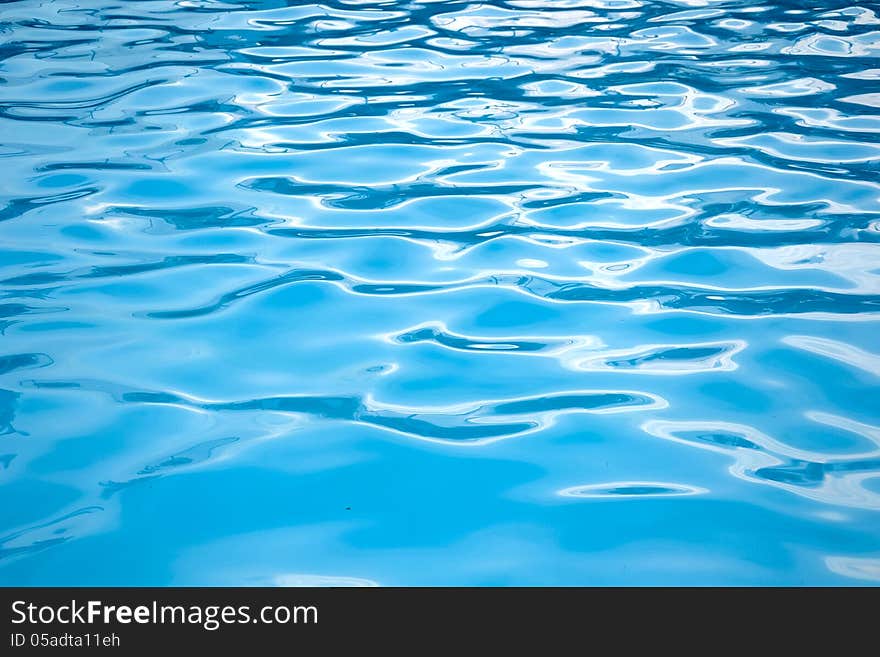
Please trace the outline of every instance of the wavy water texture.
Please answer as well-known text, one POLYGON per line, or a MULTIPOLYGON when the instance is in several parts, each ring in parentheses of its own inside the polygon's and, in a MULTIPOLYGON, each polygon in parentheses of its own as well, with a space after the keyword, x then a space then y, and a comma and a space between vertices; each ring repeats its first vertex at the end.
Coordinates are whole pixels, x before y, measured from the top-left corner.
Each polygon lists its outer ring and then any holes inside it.
POLYGON ((332 1, 314 4, 261 0, 17 1, 0 8, 0 433, 0 584, 264 584, 269 585, 564 584, 876 584, 880 549, 880 67, 880 9, 873 3, 719 0, 332 1))

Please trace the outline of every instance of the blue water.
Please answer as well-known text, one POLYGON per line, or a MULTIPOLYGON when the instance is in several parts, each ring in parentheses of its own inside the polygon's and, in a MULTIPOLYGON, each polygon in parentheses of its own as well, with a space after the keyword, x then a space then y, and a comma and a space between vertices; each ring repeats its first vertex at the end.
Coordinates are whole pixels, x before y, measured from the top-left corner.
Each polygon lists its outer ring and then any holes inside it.
POLYGON ((880 573, 880 10, 877 3, 721 0, 511 0, 500 2, 334 0, 323 4, 196 0, 24 0, 0 5, 0 501, 0 583, 10 585, 305 585, 877 584, 880 573))

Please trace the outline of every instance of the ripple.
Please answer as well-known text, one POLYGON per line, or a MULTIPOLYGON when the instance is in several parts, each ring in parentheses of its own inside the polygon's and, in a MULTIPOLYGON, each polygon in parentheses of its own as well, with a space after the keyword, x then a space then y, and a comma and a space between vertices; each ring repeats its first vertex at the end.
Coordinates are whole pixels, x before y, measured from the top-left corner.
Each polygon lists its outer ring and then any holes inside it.
MULTIPOLYGON (((542 430, 552 426, 557 416, 574 413, 603 414, 651 410, 665 407, 666 401, 657 396, 638 392, 604 390, 555 392, 531 397, 465 402, 444 406, 407 406, 377 401, 370 396, 362 397, 354 396, 286 395, 235 401, 208 401, 177 393, 134 390, 119 385, 96 382, 39 381, 31 380, 26 383, 32 388, 75 391, 88 389, 107 392, 123 403, 168 405, 202 411, 227 412, 272 412, 303 415, 325 420, 351 422, 375 427, 417 439, 451 445, 482 445, 542 430)), ((153 465, 150 474, 159 468, 153 465)))
POLYGON ((216 450, 221 447, 238 442, 239 437, 224 437, 203 442, 172 455, 158 462, 146 465, 134 478, 124 481, 106 481, 99 484, 103 489, 102 498, 107 498, 133 484, 146 480, 154 479, 164 474, 170 469, 188 468, 199 464, 208 461, 216 450))
POLYGON ((729 343, 706 343, 687 345, 650 345, 632 349, 603 352, 598 355, 569 361, 569 366, 577 370, 590 371, 625 370, 639 373, 676 375, 690 372, 727 371, 735 370, 738 366, 732 359, 735 354, 743 350, 746 345, 742 341, 729 343))
POLYGON ((807 498, 829 504, 876 510, 880 509, 880 493, 865 485, 871 480, 880 477, 880 429, 842 418, 811 414, 811 419, 859 434, 875 445, 874 449, 862 453, 845 455, 801 449, 779 441, 749 426, 726 422, 676 421, 655 420, 644 423, 643 428, 648 434, 685 445, 728 455, 734 462, 730 469, 731 474, 746 481, 776 487, 807 498))
POLYGON ((520 355, 557 356, 570 350, 593 346, 599 343, 598 339, 591 336, 586 336, 575 338, 547 337, 496 337, 488 338, 462 335, 451 332, 442 323, 428 323, 387 336, 390 341, 401 344, 411 344, 428 342, 451 350, 484 353, 498 352, 505 354, 515 353, 520 355))
POLYGON ((375 587, 380 586, 377 582, 368 579, 352 577, 286 573, 281 575, 276 576, 273 581, 276 586, 287 587, 375 587))
POLYGON ((564 489, 558 492, 559 496, 577 498, 618 499, 635 498, 672 497, 701 494, 707 492, 706 489, 678 484, 651 482, 625 481, 577 486, 564 489))
POLYGON ((37 353, 26 353, 24 354, 17 354, 0 356, 0 374, 5 374, 20 369, 26 369, 43 367, 47 367, 53 363, 52 359, 47 354, 37 353))
POLYGON ((72 511, 50 521, 22 529, 0 537, 0 560, 22 558, 49 548, 56 547, 75 537, 67 534, 67 525, 71 522, 75 522, 82 518, 101 511, 102 507, 90 506, 72 511))
POLYGON ((880 377, 880 356, 839 341, 828 338, 813 336, 793 336, 785 336, 782 342, 803 350, 836 360, 880 377))
POLYGON ((857 320, 875 321, 874 315, 880 312, 880 294, 852 294, 812 288, 745 289, 741 290, 666 284, 639 284, 613 287, 604 282, 572 282, 512 272, 443 283, 431 283, 419 281, 400 281, 376 282, 363 280, 339 271, 306 269, 292 269, 284 274, 226 292, 208 304, 188 309, 148 311, 144 316, 155 319, 182 319, 212 314, 246 298, 279 288, 302 283, 329 282, 358 295, 375 296, 404 296, 430 294, 446 294, 471 288, 490 287, 508 288, 535 297, 561 303, 595 303, 628 305, 639 312, 684 311, 745 317, 774 317, 790 314, 808 314, 818 316, 848 315, 857 320))
POLYGON ((880 580, 880 559, 873 558, 860 558, 837 556, 832 557, 827 557, 825 561, 830 570, 845 577, 850 578, 875 582, 880 580))

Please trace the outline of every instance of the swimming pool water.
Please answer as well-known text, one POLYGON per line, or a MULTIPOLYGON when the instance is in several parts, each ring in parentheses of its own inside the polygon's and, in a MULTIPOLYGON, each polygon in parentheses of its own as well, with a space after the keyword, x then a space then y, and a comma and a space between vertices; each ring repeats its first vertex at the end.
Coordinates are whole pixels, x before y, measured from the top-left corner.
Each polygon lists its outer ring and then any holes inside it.
POLYGON ((876 584, 880 577, 880 10, 876 3, 716 0, 329 1, 320 4, 228 0, 23 0, 0 5, 0 585, 311 585, 876 584))

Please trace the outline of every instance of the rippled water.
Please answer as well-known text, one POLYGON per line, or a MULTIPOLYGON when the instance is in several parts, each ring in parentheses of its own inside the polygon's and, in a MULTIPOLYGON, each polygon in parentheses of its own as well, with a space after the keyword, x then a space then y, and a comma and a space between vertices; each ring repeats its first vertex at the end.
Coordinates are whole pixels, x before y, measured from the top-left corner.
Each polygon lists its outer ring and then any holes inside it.
POLYGON ((862 584, 880 581, 880 12, 877 3, 722 0, 556 0, 284 3, 280 2, 23 0, 0 5, 0 159, 3 169, 0 217, 0 582, 7 584, 862 584))

